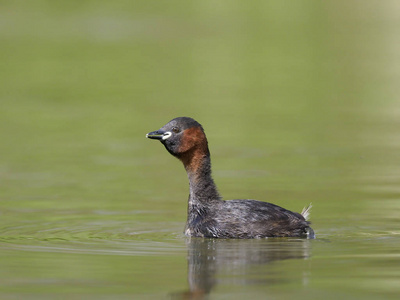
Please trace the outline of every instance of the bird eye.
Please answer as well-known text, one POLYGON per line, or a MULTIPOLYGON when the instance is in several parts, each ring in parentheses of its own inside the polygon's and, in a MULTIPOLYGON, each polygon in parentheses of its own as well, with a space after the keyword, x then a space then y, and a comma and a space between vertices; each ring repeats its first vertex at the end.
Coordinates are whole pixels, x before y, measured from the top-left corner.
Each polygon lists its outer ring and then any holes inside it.
POLYGON ((180 131, 178 127, 173 127, 172 130, 172 132, 177 133, 180 131))

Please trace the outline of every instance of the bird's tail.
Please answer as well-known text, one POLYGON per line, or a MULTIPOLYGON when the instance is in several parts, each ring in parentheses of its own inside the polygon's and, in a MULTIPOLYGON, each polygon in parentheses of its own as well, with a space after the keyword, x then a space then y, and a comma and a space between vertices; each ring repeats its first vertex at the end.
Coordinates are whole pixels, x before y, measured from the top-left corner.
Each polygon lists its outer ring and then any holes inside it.
MULTIPOLYGON (((305 219, 307 222, 309 218, 311 211, 312 205, 311 203, 306 207, 304 207, 301 213, 301 214, 305 219)), ((316 237, 316 236, 313 229, 309 226, 308 226, 306 230, 307 238, 310 239, 315 239, 316 237)), ((310 222, 307 223, 310 224, 310 222)))
POLYGON ((306 219, 304 220, 308 220, 311 212, 312 204, 311 202, 307 207, 304 207, 301 213, 301 215, 306 219))

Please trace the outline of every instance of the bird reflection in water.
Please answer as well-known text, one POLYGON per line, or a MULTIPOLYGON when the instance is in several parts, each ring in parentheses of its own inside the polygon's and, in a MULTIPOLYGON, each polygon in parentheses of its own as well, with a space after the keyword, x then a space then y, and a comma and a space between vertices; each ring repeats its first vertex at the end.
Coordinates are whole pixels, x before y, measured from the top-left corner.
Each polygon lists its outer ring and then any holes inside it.
MULTIPOLYGON (((266 285, 279 282, 279 278, 273 274, 268 274, 268 268, 261 271, 272 276, 251 276, 255 274, 259 274, 260 270, 255 268, 277 261, 291 259, 307 259, 310 255, 310 249, 311 241, 306 239, 293 239, 283 238, 261 239, 248 239, 244 240, 236 239, 218 239, 196 238, 187 238, 188 256, 188 278, 189 290, 171 294, 172 299, 206 299, 212 289, 221 283, 225 284, 244 285, 252 285, 261 283, 266 285), (222 274, 228 274, 232 276, 218 276, 222 274)), ((304 282, 308 278, 302 278, 304 282)), ((308 275, 304 274, 301 276, 305 277, 308 275)))

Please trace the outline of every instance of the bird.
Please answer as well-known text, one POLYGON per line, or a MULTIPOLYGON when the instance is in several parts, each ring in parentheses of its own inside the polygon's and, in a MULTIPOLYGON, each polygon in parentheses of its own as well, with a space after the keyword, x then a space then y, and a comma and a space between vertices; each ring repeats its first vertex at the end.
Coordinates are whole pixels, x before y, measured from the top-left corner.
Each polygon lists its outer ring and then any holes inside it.
POLYGON ((211 160, 207 139, 202 125, 192 118, 188 117, 178 117, 171 120, 158 130, 147 133, 146 138, 160 141, 171 155, 177 158, 182 162, 187 174, 189 182, 189 193, 187 213, 187 220, 184 231, 185 236, 193 237, 235 239, 244 239, 278 237, 296 237, 314 239, 315 235, 308 219, 312 205, 305 207, 301 213, 293 212, 274 204, 258 200, 246 199, 223 200, 212 177, 211 160))

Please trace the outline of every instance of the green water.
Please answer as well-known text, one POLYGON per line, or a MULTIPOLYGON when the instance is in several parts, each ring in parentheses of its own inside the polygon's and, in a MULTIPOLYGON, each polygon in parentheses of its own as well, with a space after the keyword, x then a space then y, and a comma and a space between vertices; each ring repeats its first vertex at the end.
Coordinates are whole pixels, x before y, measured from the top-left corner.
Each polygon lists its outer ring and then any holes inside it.
POLYGON ((0 299, 201 299, 208 296, 212 299, 326 299, 397 299, 400 292, 400 166, 399 38, 400 16, 398 1, 255 1, 237 2, 191 1, 0 1, 0 299), (247 198, 269 201, 295 211, 313 202, 312 220, 317 239, 216 240, 188 239, 183 236, 188 188, 186 175, 182 166, 157 142, 145 139, 145 134, 158 128, 176 116, 190 116, 202 123, 208 136, 213 162, 214 178, 224 199, 247 198))

